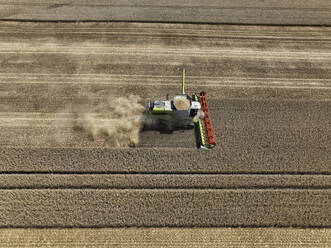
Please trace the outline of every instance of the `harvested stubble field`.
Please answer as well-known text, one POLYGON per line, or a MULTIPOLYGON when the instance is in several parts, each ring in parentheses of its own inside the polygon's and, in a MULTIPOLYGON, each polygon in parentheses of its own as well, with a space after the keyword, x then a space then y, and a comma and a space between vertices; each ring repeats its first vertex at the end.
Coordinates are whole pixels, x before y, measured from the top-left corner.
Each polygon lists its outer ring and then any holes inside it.
POLYGON ((103 21, 141 21, 158 22, 215 23, 257 24, 296 25, 330 25, 331 3, 327 0, 317 0, 313 1, 299 0, 271 0, 267 1, 261 0, 211 0, 207 1, 195 0, 187 0, 183 1, 169 0, 160 1, 150 0, 94 0, 93 2, 86 0, 41 0, 32 2, 29 0, 0 0, 0 19, 5 20, 30 20, 75 21, 80 20, 103 21))
POLYGON ((119 23, 10 23, 0 24, 0 188, 1 227, 121 227, 125 226, 222 227, 274 227, 331 227, 331 222, 331 101, 331 28, 321 27, 216 26, 210 25, 119 23), (141 98, 141 102, 165 97, 166 93, 174 94, 180 91, 180 70, 183 66, 187 72, 187 92, 207 92, 218 144, 211 152, 198 151, 195 147, 193 132, 178 132, 172 136, 151 132, 141 132, 140 143, 134 148, 118 148, 109 146, 102 140, 93 141, 65 124, 71 119, 70 107, 96 105, 106 99, 133 94, 141 98))
POLYGON ((199 248, 203 247, 214 248, 222 247, 229 248, 236 248, 240 247, 251 248, 300 248, 304 247, 309 248, 323 248, 330 247, 331 242, 330 238, 331 232, 328 228, 320 230, 316 229, 268 228, 161 228, 157 229, 151 228, 119 228, 81 229, 74 228, 68 229, 15 229, 0 229, 0 239, 1 247, 8 248, 16 247, 33 248, 39 247, 48 248, 68 247, 73 248, 90 247, 94 248, 98 247, 141 248, 151 247, 194 248, 199 248))

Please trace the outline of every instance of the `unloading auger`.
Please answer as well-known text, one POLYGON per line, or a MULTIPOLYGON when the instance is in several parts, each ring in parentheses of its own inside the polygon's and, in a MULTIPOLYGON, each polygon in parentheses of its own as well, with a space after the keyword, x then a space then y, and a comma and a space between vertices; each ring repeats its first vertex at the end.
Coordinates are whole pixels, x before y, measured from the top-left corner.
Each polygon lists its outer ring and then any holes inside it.
POLYGON ((201 92, 198 94, 194 94, 191 96, 185 94, 185 69, 183 69, 182 76, 182 81, 181 94, 175 95, 173 100, 169 100, 168 94, 166 100, 149 101, 146 107, 144 125, 144 129, 151 130, 157 130, 163 133, 173 133, 173 131, 180 130, 195 129, 195 136, 197 147, 200 149, 210 149, 216 146, 216 142, 209 109, 205 92, 201 92))

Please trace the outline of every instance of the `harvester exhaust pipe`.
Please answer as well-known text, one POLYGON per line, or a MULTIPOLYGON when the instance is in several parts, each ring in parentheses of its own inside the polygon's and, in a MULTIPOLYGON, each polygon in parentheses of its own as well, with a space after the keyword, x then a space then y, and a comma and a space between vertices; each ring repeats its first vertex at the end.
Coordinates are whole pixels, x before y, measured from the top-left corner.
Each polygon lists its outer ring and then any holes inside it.
POLYGON ((185 94, 185 68, 183 68, 182 73, 182 94, 185 94))

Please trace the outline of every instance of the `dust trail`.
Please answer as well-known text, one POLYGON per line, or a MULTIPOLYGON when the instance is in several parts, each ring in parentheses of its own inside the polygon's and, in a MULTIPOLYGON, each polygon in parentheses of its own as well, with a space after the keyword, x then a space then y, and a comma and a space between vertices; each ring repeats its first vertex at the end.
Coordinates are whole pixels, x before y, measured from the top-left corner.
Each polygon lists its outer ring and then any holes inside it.
POLYGON ((84 131, 92 140, 100 139, 104 139, 108 145, 120 147, 124 147, 139 144, 139 133, 142 123, 142 114, 145 108, 139 103, 140 98, 134 95, 130 95, 129 97, 125 97, 111 98, 103 104, 97 105, 93 112, 85 113, 75 113, 74 116, 73 125, 74 129, 84 131), (104 113, 106 118, 97 118, 94 113, 100 113, 101 110, 104 113))
MULTIPOLYGON (((108 97, 108 99, 91 107, 86 105, 71 106, 70 110, 65 111, 70 113, 70 117, 61 125, 71 129, 74 135, 83 135, 89 138, 90 142, 94 142, 102 143, 106 146, 114 147, 123 147, 134 146, 139 143, 139 133, 142 125, 144 106, 139 103, 140 99, 137 95, 131 95, 127 97, 108 97)), ((62 134, 55 138, 57 143, 66 143, 65 139, 69 137, 64 137, 62 134)), ((59 118, 56 122, 63 122, 59 118)))

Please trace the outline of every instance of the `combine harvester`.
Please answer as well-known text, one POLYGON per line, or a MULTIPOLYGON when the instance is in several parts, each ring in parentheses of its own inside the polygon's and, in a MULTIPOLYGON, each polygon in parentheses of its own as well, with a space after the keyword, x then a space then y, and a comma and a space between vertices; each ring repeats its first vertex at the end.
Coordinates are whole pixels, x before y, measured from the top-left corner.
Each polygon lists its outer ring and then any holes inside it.
POLYGON ((173 100, 169 100, 169 94, 165 100, 149 101, 147 105, 145 113, 144 130, 157 130, 161 132, 170 134, 174 131, 179 130, 195 129, 195 135, 197 147, 205 150, 210 149, 216 146, 216 142, 207 101, 206 95, 205 91, 198 94, 193 94, 191 97, 185 93, 184 85, 185 83, 185 69, 183 69, 182 80, 182 90, 180 94, 174 96, 173 100))

